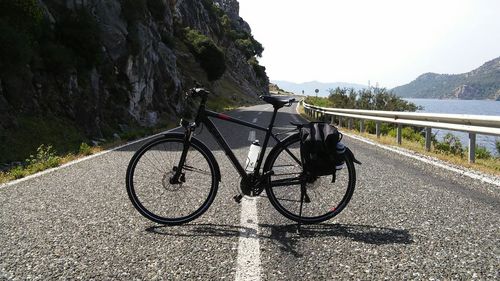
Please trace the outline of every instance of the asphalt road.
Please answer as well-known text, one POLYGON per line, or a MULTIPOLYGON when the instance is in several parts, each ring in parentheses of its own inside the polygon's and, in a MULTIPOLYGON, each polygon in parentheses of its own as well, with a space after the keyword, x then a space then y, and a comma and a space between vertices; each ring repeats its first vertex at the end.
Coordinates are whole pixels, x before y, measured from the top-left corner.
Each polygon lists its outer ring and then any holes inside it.
MULTIPOLYGON (((166 227, 147 221, 132 206, 125 191, 125 173, 128 162, 140 144, 136 144, 12 185, 0 187, 0 280, 97 279, 188 280, 195 279, 214 280, 218 279, 235 280, 238 270, 256 271, 261 280, 290 280, 389 279, 393 280, 410 279, 443 280, 498 279, 500 270, 500 188, 346 137, 344 141, 364 165, 357 166, 358 179, 354 196, 346 209, 328 223, 303 227, 300 235, 296 233, 296 225, 275 211, 264 195, 257 199, 258 223, 253 238, 257 242, 259 263, 241 267, 237 263, 242 236, 248 231, 240 220, 241 206, 231 198, 238 193, 239 177, 223 153, 204 131, 199 136, 214 152, 222 172, 222 179, 215 202, 202 217, 184 226, 166 227)), ((249 129, 216 122, 242 163, 247 153, 249 129)), ((232 111, 230 115, 263 125, 270 119, 271 105, 261 105, 232 111)), ((277 117, 278 130, 284 130, 290 121, 298 121, 294 108, 284 108, 277 117)), ((257 132, 257 139, 263 140, 263 135, 257 132)))

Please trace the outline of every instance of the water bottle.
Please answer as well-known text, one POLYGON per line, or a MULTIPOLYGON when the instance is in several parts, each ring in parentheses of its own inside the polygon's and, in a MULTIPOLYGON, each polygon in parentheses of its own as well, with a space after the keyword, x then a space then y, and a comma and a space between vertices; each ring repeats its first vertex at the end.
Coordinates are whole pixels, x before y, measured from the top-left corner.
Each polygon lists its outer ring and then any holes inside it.
POLYGON ((248 173, 253 173, 258 157, 260 153, 261 148, 258 140, 254 140, 256 141, 253 141, 249 149, 248 155, 246 161, 245 167, 245 171, 248 173))
MULTIPOLYGON (((342 142, 338 142, 336 146, 336 147, 337 156, 343 156, 343 155, 345 152, 345 146, 342 142)), ((345 168, 345 162, 342 160, 338 160, 335 168, 337 170, 341 170, 344 166, 345 168)))

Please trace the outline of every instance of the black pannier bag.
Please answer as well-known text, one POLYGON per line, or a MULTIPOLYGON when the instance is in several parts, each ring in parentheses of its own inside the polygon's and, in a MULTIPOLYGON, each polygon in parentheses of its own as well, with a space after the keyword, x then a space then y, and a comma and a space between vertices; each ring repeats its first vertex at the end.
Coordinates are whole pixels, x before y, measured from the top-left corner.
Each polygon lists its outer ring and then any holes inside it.
MULTIPOLYGON (((300 129, 300 135, 301 139, 300 148, 301 158, 304 170, 309 175, 315 177, 327 175, 335 175, 336 167, 340 168, 343 163, 345 147, 342 143, 338 144, 342 138, 342 134, 334 127, 324 122, 313 122, 303 125, 300 129)), ((331 181, 335 181, 335 177, 333 177, 331 181)))

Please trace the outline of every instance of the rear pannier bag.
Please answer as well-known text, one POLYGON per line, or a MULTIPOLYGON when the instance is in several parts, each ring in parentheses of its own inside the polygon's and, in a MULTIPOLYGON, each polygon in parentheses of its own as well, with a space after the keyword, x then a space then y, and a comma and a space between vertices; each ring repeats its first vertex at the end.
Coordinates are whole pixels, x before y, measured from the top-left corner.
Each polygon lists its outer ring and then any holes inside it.
POLYGON ((300 129, 300 135, 301 139, 300 148, 301 158, 304 170, 308 175, 315 176, 322 176, 335 174, 336 166, 341 166, 344 158, 343 156, 344 148, 343 144, 339 143, 342 138, 341 134, 335 127, 323 122, 313 122, 303 125, 300 129), (338 150, 337 144, 339 144, 340 149, 338 150))

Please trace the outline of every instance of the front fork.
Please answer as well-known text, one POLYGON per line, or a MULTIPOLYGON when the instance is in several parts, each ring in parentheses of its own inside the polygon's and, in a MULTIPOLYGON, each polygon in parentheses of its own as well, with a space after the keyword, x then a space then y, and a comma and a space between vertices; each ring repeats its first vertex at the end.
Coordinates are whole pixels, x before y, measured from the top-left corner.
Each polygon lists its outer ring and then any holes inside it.
POLYGON ((185 182, 185 173, 183 173, 183 168, 185 164, 186 159, 189 148, 190 147, 191 139, 196 128, 196 123, 190 123, 184 120, 181 120, 181 126, 185 128, 185 131, 183 141, 183 149, 179 161, 178 165, 173 167, 174 174, 169 180, 171 184, 180 184, 185 182))

